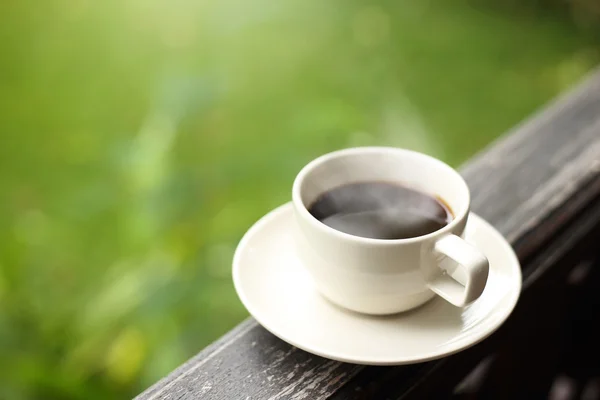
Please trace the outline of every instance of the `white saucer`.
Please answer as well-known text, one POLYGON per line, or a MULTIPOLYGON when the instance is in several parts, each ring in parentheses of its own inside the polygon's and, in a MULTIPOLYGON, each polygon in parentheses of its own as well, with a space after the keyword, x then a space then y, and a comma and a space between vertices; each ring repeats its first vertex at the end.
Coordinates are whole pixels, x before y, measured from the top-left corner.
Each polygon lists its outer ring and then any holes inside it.
POLYGON ((456 308, 437 296, 417 309, 391 316, 369 316, 347 311, 332 304, 315 291, 311 278, 296 257, 292 238, 293 214, 291 202, 274 210, 262 218, 245 234, 236 251, 233 262, 233 280, 239 297, 252 316, 264 327, 279 338, 301 349, 320 356, 345 362, 375 365, 397 365, 421 362, 449 355, 470 347, 490 335, 505 321, 515 306, 521 290, 521 272, 519 263, 512 249, 500 233, 478 216, 471 213, 466 231, 466 239, 476 245, 487 255, 490 263, 490 271, 487 285, 481 297, 467 308, 456 308))

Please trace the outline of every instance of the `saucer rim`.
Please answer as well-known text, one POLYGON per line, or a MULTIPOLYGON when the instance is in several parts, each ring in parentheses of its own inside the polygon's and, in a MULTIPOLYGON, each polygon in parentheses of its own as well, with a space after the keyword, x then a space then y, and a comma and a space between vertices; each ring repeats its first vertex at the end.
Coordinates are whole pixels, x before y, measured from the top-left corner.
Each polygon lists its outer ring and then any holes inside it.
MULTIPOLYGON (((472 336, 468 336, 456 342, 444 351, 431 351, 419 356, 404 357, 369 359, 334 353, 322 349, 318 346, 305 346, 293 340, 265 323, 260 310, 253 306, 242 289, 241 274, 241 264, 240 259, 252 237, 265 226, 293 208, 292 202, 287 202, 270 211, 253 224, 244 235, 240 241, 234 253, 232 272, 234 287, 239 299, 252 317, 264 328, 272 334, 287 343, 307 352, 324 358, 342 362, 362 365, 383 366, 405 365, 431 361, 455 354, 479 343, 496 331, 508 318, 514 310, 519 299, 522 287, 522 274, 519 260, 512 247, 500 232, 484 219, 473 212, 470 212, 467 227, 475 222, 485 227, 498 243, 505 248, 507 257, 511 258, 511 274, 514 286, 506 300, 508 312, 490 323, 488 328, 472 336)), ((438 296, 434 296, 430 301, 435 301, 438 296)), ((420 306, 413 311, 419 312, 420 306)))

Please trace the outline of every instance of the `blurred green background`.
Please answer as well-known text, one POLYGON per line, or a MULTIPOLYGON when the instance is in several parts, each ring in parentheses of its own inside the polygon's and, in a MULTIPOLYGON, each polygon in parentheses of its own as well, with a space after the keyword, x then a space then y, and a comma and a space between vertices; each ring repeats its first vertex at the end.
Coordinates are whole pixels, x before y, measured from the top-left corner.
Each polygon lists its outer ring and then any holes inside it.
POLYGON ((182 1, 132 0, 2 0, 0 10, 0 399, 100 399, 133 397, 247 316, 233 290, 230 274, 232 254, 244 231, 265 212, 289 199, 292 178, 307 161, 329 150, 358 145, 390 145, 422 150, 456 166, 580 78, 600 60, 598 36, 586 7, 563 8, 560 2, 418 1, 221 0, 182 1))

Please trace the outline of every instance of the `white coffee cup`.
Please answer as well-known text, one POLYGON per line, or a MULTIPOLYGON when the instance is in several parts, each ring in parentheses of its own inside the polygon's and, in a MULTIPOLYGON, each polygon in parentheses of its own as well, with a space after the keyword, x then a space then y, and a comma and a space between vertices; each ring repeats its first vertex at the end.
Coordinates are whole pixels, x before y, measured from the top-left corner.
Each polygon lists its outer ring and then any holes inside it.
POLYGON ((360 147, 337 151, 322 156, 312 161, 301 170, 294 181, 292 197, 296 222, 296 240, 298 256, 313 278, 318 290, 333 303, 354 311, 370 314, 389 314, 409 310, 426 302, 436 294, 456 306, 462 307, 476 300, 483 291, 487 280, 489 264, 482 252, 462 238, 470 211, 470 194, 466 183, 457 171, 441 161, 421 153, 397 148, 377 147, 360 147), (311 215, 307 208, 323 193, 345 184, 370 181, 395 182, 440 198, 449 206, 454 216, 451 222, 435 232, 413 238, 390 240, 366 238, 347 234, 329 227, 311 215))

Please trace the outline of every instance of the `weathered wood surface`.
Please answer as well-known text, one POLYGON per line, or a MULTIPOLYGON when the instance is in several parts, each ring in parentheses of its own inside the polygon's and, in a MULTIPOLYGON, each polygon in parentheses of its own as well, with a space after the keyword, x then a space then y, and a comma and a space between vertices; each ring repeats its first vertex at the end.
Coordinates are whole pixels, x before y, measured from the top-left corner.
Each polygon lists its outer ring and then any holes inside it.
POLYGON ((461 169, 471 189, 473 210, 496 226, 512 242, 524 267, 524 293, 514 314, 498 333, 471 349, 445 359, 405 367, 366 367, 327 360, 299 350, 274 337, 252 319, 247 320, 139 396, 140 400, 165 399, 309 399, 416 398, 441 390, 449 390, 464 373, 487 354, 494 343, 508 335, 513 327, 526 318, 527 299, 533 299, 536 283, 560 273, 554 266, 600 243, 600 92, 600 70, 592 74, 576 88, 488 147, 461 169))

